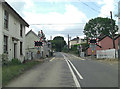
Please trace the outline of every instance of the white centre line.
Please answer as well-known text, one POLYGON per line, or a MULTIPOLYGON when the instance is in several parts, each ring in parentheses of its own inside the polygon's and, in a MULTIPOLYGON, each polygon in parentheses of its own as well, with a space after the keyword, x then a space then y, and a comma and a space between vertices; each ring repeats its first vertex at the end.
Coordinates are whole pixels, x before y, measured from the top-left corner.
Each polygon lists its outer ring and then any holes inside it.
MULTIPOLYGON (((71 67, 69 62, 67 61, 69 61, 67 57, 64 57, 66 56, 62 54, 65 60, 66 61, 69 68, 73 77, 73 79, 75 83, 76 87, 77 87, 81 88, 80 84, 75 74, 72 69, 72 67, 71 67)), ((81 79, 83 79, 82 75, 80 78, 81 79)), ((74 70, 76 71, 78 69, 74 70)), ((72 63, 71 65, 73 66, 72 63)), ((77 72, 78 72, 79 71, 77 71, 77 72)))
MULTIPOLYGON (((83 78, 76 68, 70 60, 68 60, 71 65, 81 80, 82 78, 83 80, 83 78)), ((74 55, 73 54, 73 56, 74 56, 74 55)), ((75 57, 76 57, 76 56, 75 55, 75 57)))
POLYGON ((66 59, 64 60, 66 61, 68 65, 72 75, 75 83, 76 85, 76 87, 81 87, 78 81, 78 80, 75 75, 70 65, 66 59))
POLYGON ((76 72, 80 79, 84 79, 83 78, 79 72, 78 71, 70 60, 68 60, 76 72))

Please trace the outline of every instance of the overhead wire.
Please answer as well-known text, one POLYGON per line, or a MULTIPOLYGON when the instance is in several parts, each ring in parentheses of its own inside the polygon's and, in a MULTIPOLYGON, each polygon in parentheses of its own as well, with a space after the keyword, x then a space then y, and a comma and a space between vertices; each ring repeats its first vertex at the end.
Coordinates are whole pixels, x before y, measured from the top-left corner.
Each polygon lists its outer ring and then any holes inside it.
MULTIPOLYGON (((85 23, 58 23, 60 24, 52 23, 51 24, 49 23, 47 24, 29 24, 32 25, 57 25, 55 26, 60 25, 76 25, 79 24, 77 25, 82 24, 87 24, 85 23)), ((70 32, 71 31, 65 32, 66 31, 61 32, 57 31, 58 32, 61 34, 69 34, 67 33, 72 34, 76 34, 74 33, 78 34, 82 33, 80 31, 78 31, 72 32, 74 31, 70 32), (80 32, 81 33, 77 33, 79 32, 80 32)), ((80 2, 83 4, 88 7, 95 12, 99 13, 101 12, 95 9, 89 5, 83 2, 80 2)), ((55 33, 55 31, 50 33, 49 34, 55 33)), ((117 6, 116 4, 115 6, 117 6)), ((107 16, 106 14, 105 16, 107 16)), ((98 8, 99 8, 99 7, 98 6, 98 8)))
POLYGON ((53 23, 50 23, 46 24, 29 24, 32 25, 74 25, 79 24, 77 25, 82 24, 86 24, 84 23, 57 23, 59 24, 53 23))

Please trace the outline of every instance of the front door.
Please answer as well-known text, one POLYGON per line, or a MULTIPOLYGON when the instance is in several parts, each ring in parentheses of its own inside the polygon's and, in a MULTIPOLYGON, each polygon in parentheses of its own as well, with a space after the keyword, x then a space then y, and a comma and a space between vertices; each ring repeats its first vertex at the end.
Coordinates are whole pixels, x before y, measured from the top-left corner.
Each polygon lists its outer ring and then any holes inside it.
POLYGON ((14 58, 17 58, 17 45, 18 44, 14 43, 14 58))

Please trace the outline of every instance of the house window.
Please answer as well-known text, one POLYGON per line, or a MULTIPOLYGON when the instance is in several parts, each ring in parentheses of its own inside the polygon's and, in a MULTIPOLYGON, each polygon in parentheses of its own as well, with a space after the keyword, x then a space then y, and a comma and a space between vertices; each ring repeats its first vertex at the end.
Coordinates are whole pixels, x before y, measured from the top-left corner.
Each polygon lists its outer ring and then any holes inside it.
POLYGON ((5 36, 4 34, 4 53, 8 53, 8 36, 5 36))
POLYGON ((22 50, 22 42, 20 42, 20 55, 23 55, 22 50))
POLYGON ((21 23, 20 25, 20 35, 22 38, 22 31, 23 31, 22 27, 23 27, 21 23))
POLYGON ((4 28, 8 29, 8 16, 9 16, 7 11, 5 9, 4 14, 4 28))

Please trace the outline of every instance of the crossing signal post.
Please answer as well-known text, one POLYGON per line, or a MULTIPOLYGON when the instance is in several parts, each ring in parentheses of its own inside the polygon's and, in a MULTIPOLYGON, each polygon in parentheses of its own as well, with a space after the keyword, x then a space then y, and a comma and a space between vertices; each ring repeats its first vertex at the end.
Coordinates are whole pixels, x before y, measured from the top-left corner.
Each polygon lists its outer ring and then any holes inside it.
POLYGON ((96 38, 90 38, 88 42, 89 44, 90 49, 91 47, 92 54, 92 58, 94 58, 94 52, 98 43, 98 39, 96 38))

